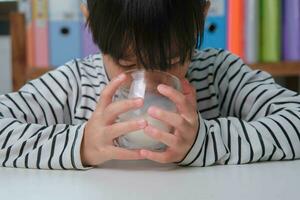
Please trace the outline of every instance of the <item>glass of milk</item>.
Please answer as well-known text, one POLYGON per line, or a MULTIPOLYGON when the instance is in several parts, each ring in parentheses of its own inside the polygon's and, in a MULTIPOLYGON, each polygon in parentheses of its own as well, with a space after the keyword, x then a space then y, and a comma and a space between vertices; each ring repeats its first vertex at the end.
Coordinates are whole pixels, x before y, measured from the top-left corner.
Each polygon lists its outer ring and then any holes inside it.
MULTIPOLYGON (((179 91, 181 91, 181 87, 180 80, 176 77, 168 73, 156 70, 147 71, 138 69, 136 70, 131 70, 126 72, 127 78, 126 82, 121 86, 114 97, 114 101, 122 100, 127 99, 140 98, 144 99, 144 105, 139 109, 130 111, 119 116, 118 121, 123 122, 131 120, 140 119, 144 119, 151 125, 158 129, 168 133, 172 133, 172 127, 170 127, 166 124, 159 120, 154 119, 147 114, 148 109, 152 106, 158 107, 165 110, 173 112, 177 112, 175 104, 170 100, 166 97, 162 95, 158 92, 157 87, 161 84, 170 86, 179 91)), ((166 149, 166 145, 160 142, 153 139, 149 136, 145 134, 143 130, 131 132, 117 139, 117 144, 121 147, 129 149, 146 149, 154 151, 162 151, 166 149)))

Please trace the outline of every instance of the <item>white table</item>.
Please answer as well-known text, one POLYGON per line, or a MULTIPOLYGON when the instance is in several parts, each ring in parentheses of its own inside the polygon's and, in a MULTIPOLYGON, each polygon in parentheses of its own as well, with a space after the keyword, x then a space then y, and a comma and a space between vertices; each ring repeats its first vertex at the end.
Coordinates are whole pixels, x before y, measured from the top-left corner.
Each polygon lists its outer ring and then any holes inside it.
POLYGON ((263 163, 237 166, 218 166, 203 168, 182 168, 170 165, 166 166, 144 161, 134 162, 119 162, 115 161, 106 164, 101 168, 84 171, 59 171, 18 169, 0 168, 0 200, 10 199, 25 200, 56 200, 60 199, 65 200, 108 200, 113 199, 118 200, 171 199, 186 200, 190 199, 197 200, 256 200, 260 199, 281 200, 296 200, 300 199, 300 161, 263 163))

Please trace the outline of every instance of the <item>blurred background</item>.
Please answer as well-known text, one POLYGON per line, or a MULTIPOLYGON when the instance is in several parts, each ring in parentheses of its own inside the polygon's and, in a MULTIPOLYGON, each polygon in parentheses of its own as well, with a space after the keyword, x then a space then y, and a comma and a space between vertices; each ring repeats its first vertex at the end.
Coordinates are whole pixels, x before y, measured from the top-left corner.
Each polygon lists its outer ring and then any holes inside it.
MULTIPOLYGON (((11 92, 18 89, 29 80, 37 77, 48 71, 56 68, 68 61, 75 58, 81 58, 99 52, 93 41, 84 19, 80 12, 80 0, 9 0, 0 0, 0 94, 11 92)), ((299 92, 300 58, 300 0, 210 0, 211 6, 206 22, 203 45, 198 49, 211 47, 228 49, 241 57, 253 68, 267 71, 273 75, 280 84, 299 92)))

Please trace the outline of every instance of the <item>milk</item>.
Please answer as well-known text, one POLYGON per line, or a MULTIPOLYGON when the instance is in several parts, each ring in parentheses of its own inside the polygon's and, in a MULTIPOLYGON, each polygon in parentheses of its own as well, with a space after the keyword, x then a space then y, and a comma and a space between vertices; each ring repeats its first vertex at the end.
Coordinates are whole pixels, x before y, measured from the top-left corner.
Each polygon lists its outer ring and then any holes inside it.
MULTIPOLYGON (((124 136, 119 138, 118 143, 119 141, 120 146, 125 147, 131 149, 142 149, 157 150, 161 150, 165 148, 166 146, 158 141, 153 139, 153 138, 145 134, 143 130, 139 130, 127 134, 124 136)), ((167 133, 171 132, 169 131, 172 129, 162 122, 158 120, 153 118, 147 114, 145 114, 139 118, 145 119, 148 123, 149 124, 157 129, 165 132, 167 133)))
MULTIPOLYGON (((165 110, 176 111, 175 105, 171 101, 165 97, 151 93, 146 93, 144 99, 144 106, 140 109, 139 109, 125 113, 119 116, 119 121, 124 121, 140 119, 145 119, 149 124, 157 129, 170 134, 171 127, 159 120, 153 118, 147 114, 147 110, 153 105, 165 110)), ((137 131, 131 132, 119 138, 118 142, 120 146, 129 149, 138 149, 159 150, 164 150, 167 146, 162 143, 145 134, 143 130, 139 130, 137 131)))

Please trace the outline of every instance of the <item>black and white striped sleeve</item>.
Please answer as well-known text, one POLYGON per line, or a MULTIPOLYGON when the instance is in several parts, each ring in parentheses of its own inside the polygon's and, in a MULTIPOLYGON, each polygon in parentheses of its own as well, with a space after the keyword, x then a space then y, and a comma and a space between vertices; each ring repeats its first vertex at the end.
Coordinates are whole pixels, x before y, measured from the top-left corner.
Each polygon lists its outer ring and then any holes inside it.
POLYGON ((29 82, 17 92, 0 96, 0 166, 9 167, 35 168, 42 169, 84 169, 81 162, 80 155, 80 148, 84 125, 73 125, 72 120, 80 92, 80 77, 76 67, 75 60, 66 65, 46 74, 39 78, 29 82))
POLYGON ((300 155, 300 97, 297 93, 284 88, 275 83, 273 78, 268 73, 256 70, 252 70, 241 61, 241 59, 233 55, 228 56, 229 53, 225 51, 215 62, 213 83, 216 91, 219 104, 219 108, 221 117, 211 120, 206 120, 202 118, 201 113, 199 113, 200 126, 197 137, 192 147, 184 159, 179 164, 185 166, 206 166, 216 164, 241 164, 261 161, 298 159, 300 155))

